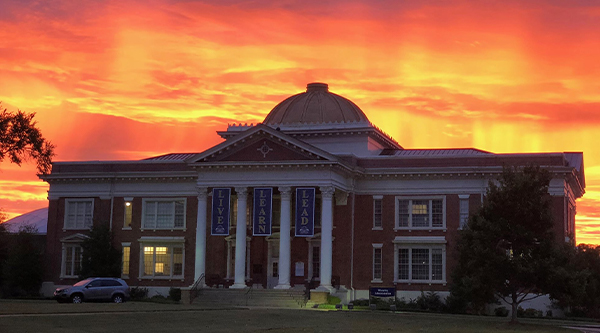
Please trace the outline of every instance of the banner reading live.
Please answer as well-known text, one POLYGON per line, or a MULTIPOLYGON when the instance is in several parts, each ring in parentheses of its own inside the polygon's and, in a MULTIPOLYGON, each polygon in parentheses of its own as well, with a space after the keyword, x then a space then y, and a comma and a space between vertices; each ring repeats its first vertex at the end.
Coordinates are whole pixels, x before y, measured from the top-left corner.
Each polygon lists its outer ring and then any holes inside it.
POLYGON ((295 237, 314 237, 315 190, 314 188, 296 188, 296 203, 295 226, 295 237))
POLYGON ((213 188, 212 203, 211 235, 216 236, 224 235, 225 236, 229 235, 230 207, 230 200, 231 188, 213 188))
POLYGON ((253 200, 254 200, 253 211, 253 236, 270 236, 272 232, 272 196, 273 192, 272 188, 255 188, 253 200))

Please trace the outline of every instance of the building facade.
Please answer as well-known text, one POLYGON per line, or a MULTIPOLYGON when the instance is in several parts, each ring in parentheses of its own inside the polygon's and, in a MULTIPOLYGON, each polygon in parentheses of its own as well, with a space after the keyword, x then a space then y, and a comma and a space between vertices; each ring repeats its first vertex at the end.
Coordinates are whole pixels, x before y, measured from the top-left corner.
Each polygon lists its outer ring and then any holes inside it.
POLYGON ((447 292, 454 260, 454 245, 462 227, 482 203, 489 181, 497 178, 504 166, 538 164, 554 174, 550 185, 556 237, 562 241, 571 239, 575 233, 576 199, 584 195, 585 183, 582 153, 496 154, 475 149, 405 149, 371 123, 361 109, 349 100, 330 92, 326 83, 310 83, 305 92, 289 97, 276 106, 260 125, 232 125, 218 134, 225 139, 222 143, 200 153, 170 154, 134 161, 54 162, 51 174, 41 177, 50 184, 47 242, 47 280, 59 285, 75 283, 79 273, 82 243, 91 225, 107 224, 114 233, 116 246, 123 249, 123 277, 130 286, 143 286, 163 293, 170 287, 187 287, 199 279, 208 287, 239 288, 308 288, 332 292, 347 292, 348 300, 368 297, 369 287, 394 287, 399 295, 410 296, 423 290, 447 292))

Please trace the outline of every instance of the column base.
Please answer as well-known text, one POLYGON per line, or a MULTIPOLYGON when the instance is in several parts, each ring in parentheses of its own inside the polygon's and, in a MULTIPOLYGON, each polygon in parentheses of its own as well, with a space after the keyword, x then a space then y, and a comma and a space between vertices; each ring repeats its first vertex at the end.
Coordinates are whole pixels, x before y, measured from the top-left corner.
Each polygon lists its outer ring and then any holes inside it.
POLYGON ((335 288, 333 286, 329 285, 321 285, 315 289, 313 290, 320 292, 327 292, 331 293, 335 291, 335 288))
POLYGON ((290 289, 291 287, 292 286, 288 283, 289 284, 278 284, 278 285, 273 288, 275 289, 290 289))
POLYGON ((244 283, 235 283, 228 288, 230 289, 245 289, 249 287, 244 283))

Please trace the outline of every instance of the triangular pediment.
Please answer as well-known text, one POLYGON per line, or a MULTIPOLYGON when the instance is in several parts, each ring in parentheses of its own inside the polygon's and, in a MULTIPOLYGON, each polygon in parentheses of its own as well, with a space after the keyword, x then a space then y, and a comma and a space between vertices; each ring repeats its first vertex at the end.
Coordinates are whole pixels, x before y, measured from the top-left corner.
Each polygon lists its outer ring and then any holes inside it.
POLYGON ((89 239, 89 236, 84 234, 78 233, 76 234, 71 235, 61 238, 60 241, 62 243, 80 243, 87 239, 89 239))
POLYGON ((340 161, 337 157, 320 149, 266 126, 259 124, 216 146, 204 152, 194 156, 188 160, 189 163, 242 162, 274 162, 301 161, 340 161))

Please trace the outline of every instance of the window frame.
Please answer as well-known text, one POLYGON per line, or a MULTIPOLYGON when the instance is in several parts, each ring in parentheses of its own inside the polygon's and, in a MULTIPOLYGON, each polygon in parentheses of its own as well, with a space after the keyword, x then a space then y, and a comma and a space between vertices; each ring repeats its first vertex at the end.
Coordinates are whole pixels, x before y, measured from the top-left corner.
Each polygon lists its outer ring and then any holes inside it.
POLYGON ((447 285, 447 260, 446 241, 444 237, 396 237, 394 241, 394 283, 440 284, 447 285), (428 279, 413 279, 412 269, 413 267, 413 249, 428 249, 428 279), (437 249, 441 250, 442 263, 442 276, 441 280, 432 280, 434 263, 433 262, 433 249, 437 249), (400 270, 399 268, 400 262, 399 249, 408 249, 408 279, 399 279, 400 270))
POLYGON ((447 227, 446 214, 446 196, 395 196, 395 222, 394 229, 395 231, 402 230, 441 230, 446 231, 447 227), (428 216, 429 226, 419 227, 413 226, 412 211, 412 202, 415 200, 428 200, 428 216), (399 207, 399 201, 408 199, 409 203, 409 226, 400 226, 399 207), (442 204, 442 226, 433 226, 433 200, 441 200, 442 204))
POLYGON ((124 278, 129 278, 129 276, 131 272, 131 243, 122 243, 122 258, 121 273, 121 277, 124 278), (127 258, 125 256, 125 252, 126 247, 128 249, 127 258), (125 267, 127 267, 127 271, 127 273, 125 273, 125 267), (127 263, 127 266, 126 265, 125 263, 127 263))
POLYGON ((374 195, 373 198, 373 226, 372 230, 383 230, 383 196, 381 195, 374 195), (379 212, 377 212, 377 203, 379 203, 379 212))
POLYGON ((373 248, 372 259, 372 279, 371 283, 383 283, 383 253, 382 249, 383 245, 382 243, 375 243, 377 244, 372 244, 373 248), (379 277, 377 277, 376 272, 377 268, 377 264, 376 260, 377 252, 379 252, 379 277))
MULTIPOLYGON (((94 211, 94 198, 66 198, 65 201, 65 205, 63 225, 63 231, 68 230, 90 230, 93 225, 94 211), (86 227, 85 224, 85 220, 83 223, 83 228, 77 227, 77 218, 74 222, 75 226, 73 227, 68 227, 67 224, 70 209, 69 207, 71 203, 91 203, 90 210, 90 225, 86 227)), ((84 214, 84 220, 85 218, 85 212, 84 214)))
POLYGON ((139 241, 140 247, 139 272, 138 277, 141 280, 179 280, 183 281, 185 276, 185 255, 186 251, 185 246, 185 241, 184 237, 150 237, 146 238, 142 237, 139 241), (169 255, 170 275, 156 275, 156 247, 167 247, 169 255), (153 260, 152 264, 153 268, 153 275, 145 275, 145 247, 153 247, 153 260), (174 275, 174 248, 182 248, 182 263, 181 275, 174 275))
POLYGON ((470 215, 469 210, 470 212, 470 207, 469 199, 470 195, 459 195, 459 229, 464 229, 466 226, 468 222, 470 215), (466 203, 465 207, 462 203, 466 203))
MULTIPOLYGON (((142 212, 141 231, 148 230, 179 230, 186 231, 187 227, 186 214, 187 216, 187 198, 183 197, 176 198, 142 198, 142 212), (146 227, 146 218, 147 206, 149 202, 173 202, 172 217, 172 223, 171 227, 167 227, 161 228, 156 226, 156 221, 154 227, 146 227), (175 202, 183 202, 183 227, 175 227, 175 202)), ((158 211, 156 211, 154 216, 158 216, 158 211)), ((158 210, 158 203, 156 208, 158 210)))
POLYGON ((63 247, 61 263, 61 272, 60 277, 61 279, 66 278, 78 278, 81 267, 83 250, 80 242, 73 242, 69 243, 63 243, 63 247), (80 249, 79 254, 79 271, 76 275, 75 265, 76 263, 75 256, 75 251, 76 247, 80 249), (72 256, 71 266, 69 270, 69 274, 67 274, 67 254, 68 250, 72 252, 71 256, 72 256))
POLYGON ((124 199, 123 206, 124 211, 123 212, 123 225, 122 229, 125 230, 131 230, 132 228, 133 214, 133 198, 129 197, 126 197, 122 199, 124 199))

